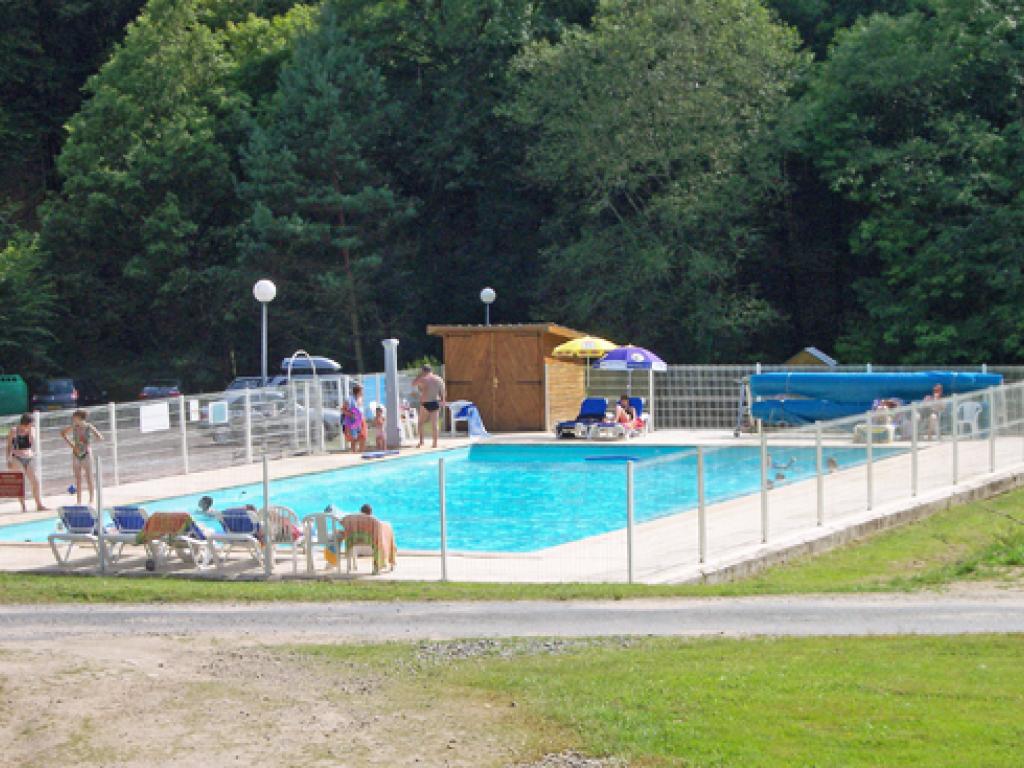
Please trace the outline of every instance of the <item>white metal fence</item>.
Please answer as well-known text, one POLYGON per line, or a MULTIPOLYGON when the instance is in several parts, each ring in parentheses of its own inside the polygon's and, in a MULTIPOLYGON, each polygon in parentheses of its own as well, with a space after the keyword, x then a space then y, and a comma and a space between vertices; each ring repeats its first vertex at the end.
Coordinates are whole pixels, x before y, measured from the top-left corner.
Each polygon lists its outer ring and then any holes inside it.
MULTIPOLYGON (((986 371, 1003 375, 1005 384, 1009 384, 1024 380, 1024 366, 893 366, 889 365, 839 366, 831 368, 750 364, 746 365, 669 365, 667 372, 654 373, 654 418, 658 429, 734 429, 743 417, 749 414, 749 401, 740 408, 741 392, 745 379, 756 373, 809 371, 814 372, 901 372, 938 370, 951 371, 986 371)), ((616 398, 625 392, 648 398, 648 371, 631 372, 592 370, 589 374, 588 395, 616 398)))
MULTIPOLYGON (((342 450, 339 402, 343 393, 349 393, 355 381, 364 385, 364 404, 371 415, 373 407, 384 402, 385 387, 383 373, 363 376, 330 376, 317 379, 294 379, 288 385, 179 396, 174 398, 112 403, 84 408, 90 421, 104 437, 101 441, 92 440, 93 451, 103 459, 104 482, 107 486, 252 463, 265 455, 272 458, 342 450)), ((61 432, 72 424, 72 410, 36 411, 36 466, 44 495, 66 492, 72 482, 71 451, 61 432)), ((399 373, 400 402, 409 395, 415 371, 399 373)), ((0 418, 0 433, 5 433, 20 418, 16 415, 0 418)))

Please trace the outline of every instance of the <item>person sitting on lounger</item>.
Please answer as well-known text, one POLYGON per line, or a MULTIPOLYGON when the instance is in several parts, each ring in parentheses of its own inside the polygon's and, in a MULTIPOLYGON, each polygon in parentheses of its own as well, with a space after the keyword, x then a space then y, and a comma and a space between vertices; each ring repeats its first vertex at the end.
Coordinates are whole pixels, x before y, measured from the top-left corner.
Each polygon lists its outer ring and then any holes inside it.
POLYGON ((938 383, 933 386, 932 394, 925 396, 924 401, 932 403, 923 410, 923 414, 926 421, 925 439, 936 439, 940 434, 940 417, 945 407, 941 402, 943 395, 943 386, 938 383))
POLYGON ((620 424, 628 430, 639 429, 643 427, 642 422, 637 416, 636 410, 631 403, 628 394, 622 394, 616 406, 615 417, 615 422, 620 424))

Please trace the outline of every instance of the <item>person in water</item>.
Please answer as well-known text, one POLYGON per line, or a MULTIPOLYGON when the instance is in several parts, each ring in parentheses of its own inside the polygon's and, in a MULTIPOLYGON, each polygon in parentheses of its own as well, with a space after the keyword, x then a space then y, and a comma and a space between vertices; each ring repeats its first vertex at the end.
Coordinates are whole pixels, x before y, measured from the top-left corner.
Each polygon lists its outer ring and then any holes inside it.
POLYGON ((93 437, 101 441, 105 439, 98 429, 88 421, 88 412, 83 409, 77 409, 72 415, 72 424, 61 431, 61 436, 72 449, 72 466, 78 505, 82 503, 82 476, 84 472, 88 487, 88 498, 90 505, 93 501, 94 489, 91 461, 91 441, 93 437))
MULTIPOLYGON (((35 468, 35 458, 34 447, 35 441, 34 418, 32 414, 26 413, 21 416, 18 424, 11 429, 7 441, 6 453, 8 468, 14 471, 20 471, 29 484, 36 503, 37 511, 44 511, 48 509, 43 503, 41 496, 40 484, 35 468)), ((23 496, 19 499, 22 511, 26 511, 25 501, 23 496)))

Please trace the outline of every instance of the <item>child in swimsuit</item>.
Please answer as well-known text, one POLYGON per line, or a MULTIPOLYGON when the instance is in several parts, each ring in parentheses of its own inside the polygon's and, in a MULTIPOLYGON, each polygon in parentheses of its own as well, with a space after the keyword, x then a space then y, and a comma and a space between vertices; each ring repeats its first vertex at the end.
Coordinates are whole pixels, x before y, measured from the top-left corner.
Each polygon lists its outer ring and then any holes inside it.
MULTIPOLYGON (((41 498, 40 484, 34 466, 34 418, 32 414, 26 413, 21 416, 18 425, 11 429, 7 442, 7 461, 9 469, 20 471, 29 482, 37 507, 37 511, 43 511, 47 509, 44 505, 41 498)), ((26 511, 24 496, 19 501, 23 512, 26 511)))
POLYGON ((386 440, 385 433, 386 419, 382 406, 377 406, 373 423, 375 428, 375 443, 377 451, 386 449, 386 440))
POLYGON ((96 427, 88 422, 88 413, 83 408, 73 412, 71 425, 62 430, 61 437, 68 443, 72 450, 72 465, 78 504, 82 504, 82 479, 83 469, 88 484, 89 498, 89 504, 93 501, 94 488, 91 464, 91 452, 90 441, 93 436, 102 441, 103 437, 96 427))

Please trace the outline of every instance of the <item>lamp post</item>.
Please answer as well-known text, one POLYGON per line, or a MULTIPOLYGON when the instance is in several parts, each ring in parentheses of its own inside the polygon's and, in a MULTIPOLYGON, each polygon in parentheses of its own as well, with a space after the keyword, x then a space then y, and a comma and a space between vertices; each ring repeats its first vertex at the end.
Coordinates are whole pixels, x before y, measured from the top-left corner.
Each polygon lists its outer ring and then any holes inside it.
POLYGON ((254 297, 261 304, 262 310, 261 387, 265 387, 267 383, 268 351, 267 306, 276 296, 276 285, 268 279, 261 279, 255 283, 253 290, 254 297))
POLYGON ((489 313, 490 305, 496 300, 496 293, 491 287, 485 287, 480 294, 480 300, 485 304, 485 325, 490 326, 489 313))

